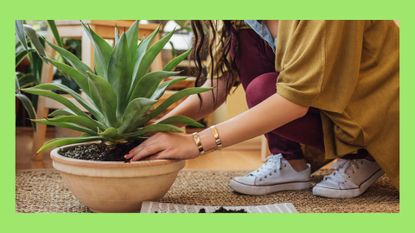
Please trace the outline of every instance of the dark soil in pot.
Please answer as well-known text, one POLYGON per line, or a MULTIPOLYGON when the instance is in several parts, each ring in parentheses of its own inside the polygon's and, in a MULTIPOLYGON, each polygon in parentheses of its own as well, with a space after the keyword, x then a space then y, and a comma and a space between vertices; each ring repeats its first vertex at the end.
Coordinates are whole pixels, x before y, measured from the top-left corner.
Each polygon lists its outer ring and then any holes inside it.
MULTIPOLYGON (((212 212, 210 212, 211 213, 249 213, 244 209, 227 209, 223 207, 219 207, 219 208, 212 212)), ((205 208, 201 208, 199 211, 199 213, 205 213, 210 213, 208 212, 206 212, 206 209, 205 208)))
POLYGON ((84 144, 82 145, 70 146, 63 148, 58 151, 60 155, 70 158, 83 160, 104 161, 123 161, 128 162, 124 157, 125 153, 126 154, 132 149, 144 141, 133 141, 135 142, 130 142, 113 146, 109 146, 103 143, 84 144))

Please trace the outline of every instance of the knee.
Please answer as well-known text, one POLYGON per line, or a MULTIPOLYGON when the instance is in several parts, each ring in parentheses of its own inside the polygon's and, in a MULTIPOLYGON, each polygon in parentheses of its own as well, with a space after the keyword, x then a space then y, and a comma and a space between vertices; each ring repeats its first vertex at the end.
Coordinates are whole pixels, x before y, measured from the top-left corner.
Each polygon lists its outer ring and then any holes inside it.
POLYGON ((246 89, 246 97, 249 107, 252 107, 260 103, 272 95, 276 93, 276 82, 277 78, 276 73, 272 72, 273 73, 266 73, 258 76, 252 80, 249 84, 246 89))

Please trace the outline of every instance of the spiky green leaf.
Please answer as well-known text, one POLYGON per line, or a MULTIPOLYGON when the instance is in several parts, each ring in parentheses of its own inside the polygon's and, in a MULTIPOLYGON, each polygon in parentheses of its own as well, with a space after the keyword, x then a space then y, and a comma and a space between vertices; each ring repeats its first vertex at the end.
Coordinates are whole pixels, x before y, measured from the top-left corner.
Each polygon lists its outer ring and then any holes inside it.
POLYGON ((173 30, 163 37, 148 49, 145 53, 140 63, 136 74, 135 81, 136 82, 142 78, 148 71, 151 65, 156 57, 168 42, 175 32, 173 30))
POLYGON ((125 136, 127 138, 134 138, 147 136, 153 133, 162 132, 170 132, 174 133, 178 132, 182 132, 184 131, 180 128, 176 126, 168 124, 162 124, 158 123, 156 124, 152 124, 138 129, 133 132, 122 135, 125 136))
POLYGON ((61 55, 63 59, 79 72, 86 76, 87 76, 87 72, 92 72, 92 70, 84 63, 74 54, 67 50, 62 47, 56 45, 47 41, 47 42, 55 51, 61 55))
POLYGON ((112 47, 101 37, 94 31, 90 28, 90 26, 82 22, 82 24, 94 47, 95 68, 98 75, 106 79, 108 78, 107 72, 109 70, 107 69, 112 52, 112 47))
POLYGON ((16 96, 22 104, 24 108, 28 114, 28 115, 30 119, 35 119, 36 117, 36 112, 34 107, 30 99, 26 96, 22 94, 17 93, 16 96))
MULTIPOLYGON (((36 88, 46 90, 54 91, 58 90, 66 93, 70 95, 82 106, 95 117, 96 117, 97 120, 102 121, 104 118, 103 114, 91 103, 89 103, 80 95, 68 87, 64 85, 55 83, 43 83, 38 85, 37 84, 36 88)), ((79 115, 87 116, 84 112, 83 114, 79 115)))
POLYGON ((116 128, 110 127, 104 130, 104 131, 99 133, 100 136, 106 139, 109 139, 120 136, 118 134, 118 130, 116 128))
POLYGON ((29 53, 33 52, 35 50, 31 49, 25 49, 21 47, 21 49, 16 48, 15 62, 16 68, 26 56, 29 53))
POLYGON ((148 115, 148 118, 151 119, 157 116, 161 113, 163 112, 170 106, 179 100, 193 94, 196 94, 204 92, 211 90, 211 88, 193 87, 194 88, 189 88, 182 90, 178 91, 172 95, 168 98, 154 110, 148 115))
POLYGON ((158 100, 165 92, 167 88, 179 82, 187 79, 187 77, 182 77, 178 78, 175 78, 162 83, 159 86, 154 92, 151 97, 151 99, 156 100, 158 100))
POLYGON ((204 125, 186 116, 176 115, 178 116, 173 116, 165 119, 157 123, 164 124, 173 124, 173 125, 177 124, 181 124, 189 126, 197 127, 201 128, 205 126, 204 125))
POLYGON ((129 64, 129 59, 127 60, 124 58, 128 58, 130 53, 127 42, 126 34, 124 33, 119 41, 116 45, 114 49, 109 62, 108 71, 108 80, 112 87, 116 95, 117 105, 118 108, 117 111, 118 114, 122 113, 127 105, 128 97, 126 90, 129 90, 131 83, 132 73, 129 72, 130 69, 129 64))
POLYGON ((44 47, 42 43, 39 38, 39 36, 36 32, 32 27, 28 25, 24 25, 24 30, 26 34, 29 38, 32 44, 36 51, 39 55, 42 58, 46 57, 46 55, 44 47))
POLYGON ((114 45, 118 43, 119 39, 119 30, 117 25, 114 30, 114 45))
POLYGON ((26 50, 29 49, 26 38, 24 27, 23 20, 16 20, 16 33, 19 40, 22 45, 26 50))
MULTIPOLYGON (((138 27, 139 21, 135 21, 125 34, 127 39, 128 50, 126 55, 128 70, 129 82, 128 84, 130 85, 127 90, 129 91, 134 78, 134 72, 135 64, 138 59, 139 54, 137 50, 138 50, 138 27)), ((128 91, 127 93, 127 100, 128 98, 128 91)), ((125 104, 124 107, 126 106, 125 104)))
POLYGON ((36 77, 31 73, 27 73, 23 74, 22 73, 18 73, 16 77, 17 77, 19 86, 19 88, 25 88, 27 87, 36 85, 37 83, 36 77))
POLYGON ((87 116, 86 113, 85 113, 74 104, 70 101, 64 97, 49 90, 40 89, 35 87, 22 89, 22 91, 32 94, 42 96, 47 97, 56 101, 60 103, 68 108, 78 115, 82 115, 87 116))
POLYGON ((138 27, 139 21, 135 21, 128 30, 125 34, 126 34, 127 41, 128 47, 131 49, 135 49, 133 50, 134 54, 136 50, 137 49, 138 37, 138 27))
POLYGON ((149 46, 152 42, 156 36, 159 32, 160 27, 157 27, 151 34, 139 43, 137 50, 137 60, 135 61, 133 73, 133 80, 135 83, 135 79, 137 78, 137 73, 139 69, 141 62, 149 46))
POLYGON ((140 97, 150 98, 157 89, 157 88, 162 80, 168 77, 174 76, 175 75, 179 73, 177 72, 161 71, 158 71, 154 72, 148 73, 137 83, 136 88, 132 90, 130 99, 134 99, 140 97))
POLYGON ((117 98, 115 93, 110 83, 102 77, 88 72, 90 78, 88 79, 90 91, 89 90, 90 96, 93 101, 98 108, 98 109, 104 116, 106 120, 107 125, 112 126, 117 126, 116 110, 117 108, 117 98))
POLYGON ((191 49, 188 50, 174 58, 162 69, 165 71, 170 71, 174 69, 178 64, 187 58, 191 51, 191 49))
POLYGON ((55 126, 58 127, 71 129, 77 131, 86 133, 90 135, 97 135, 97 132, 88 128, 73 123, 67 122, 52 121, 48 119, 35 119, 31 121, 38 123, 55 126))
POLYGON ((85 72, 85 75, 80 72, 72 67, 60 62, 47 58, 48 61, 52 64, 59 70, 75 81, 78 86, 85 92, 88 94, 89 92, 89 87, 87 77, 85 72))
POLYGON ((50 117, 62 116, 67 115, 76 115, 73 112, 68 109, 57 109, 55 110, 47 116, 50 117))
POLYGON ((59 34, 58 30, 56 26, 56 24, 54 20, 47 20, 48 26, 49 24, 49 29, 50 29, 53 35, 55 40, 60 47, 63 47, 64 45, 62 39, 59 34))
POLYGON ((146 98, 136 98, 129 103, 122 117, 121 126, 120 124, 119 130, 121 133, 128 132, 142 126, 141 124, 144 124, 144 117, 143 117, 147 112, 156 102, 155 100, 151 100, 146 98))
POLYGON ((51 122, 66 123, 71 123, 84 127, 88 128, 94 131, 98 131, 98 129, 103 130, 106 128, 103 124, 88 117, 75 115, 60 115, 62 116, 58 116, 51 118, 46 119, 51 122))

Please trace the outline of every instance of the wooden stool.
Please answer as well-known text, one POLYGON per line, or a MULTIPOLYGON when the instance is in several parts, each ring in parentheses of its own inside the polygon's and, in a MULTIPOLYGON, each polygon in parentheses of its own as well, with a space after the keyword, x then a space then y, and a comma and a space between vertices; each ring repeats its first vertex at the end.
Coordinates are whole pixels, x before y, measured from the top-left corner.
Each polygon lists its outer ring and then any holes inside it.
MULTIPOLYGON (((88 36, 84 31, 80 21, 56 21, 57 28, 61 37, 79 39, 81 40, 82 51, 81 60, 90 67, 94 67, 94 55, 93 46, 88 36)), ((105 39, 114 39, 114 31, 117 26, 119 32, 125 32, 135 22, 132 20, 90 20, 84 22, 90 25, 91 28, 99 35, 105 39)), ((52 100, 39 96, 37 110, 37 118, 47 118, 49 109, 58 109, 63 107, 62 105, 52 100)), ((45 142, 47 125, 37 124, 37 129, 34 133, 33 150, 33 154, 36 154, 36 152, 41 146, 45 142)), ((41 83, 48 83, 53 81, 53 65, 44 63, 42 69, 41 83)), ((157 24, 139 24, 139 33, 138 38, 141 39, 149 35, 157 28, 157 24)), ((151 70, 161 70, 163 67, 161 55, 158 55, 151 67, 151 70)), ((50 46, 46 46, 46 53, 51 57, 55 56, 55 51, 50 46)), ((46 37, 48 41, 54 41, 52 33, 49 29, 46 37)), ((43 152, 33 157, 34 160, 43 160, 43 152)), ((67 95, 63 95, 82 109, 83 109, 73 98, 67 95)), ((155 38, 156 41, 161 38, 159 33, 155 38)), ((85 95, 82 92, 81 95, 85 95)))

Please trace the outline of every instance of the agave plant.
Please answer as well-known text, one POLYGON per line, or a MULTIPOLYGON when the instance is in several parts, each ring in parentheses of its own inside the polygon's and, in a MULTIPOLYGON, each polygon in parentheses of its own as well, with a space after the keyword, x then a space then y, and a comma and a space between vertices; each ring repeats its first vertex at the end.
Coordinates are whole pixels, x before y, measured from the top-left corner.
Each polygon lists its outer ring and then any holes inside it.
POLYGON ((179 73, 172 71, 174 67, 188 56, 190 50, 174 58, 160 71, 149 71, 151 65, 155 58, 170 39, 174 31, 167 34, 158 41, 152 42, 159 31, 159 27, 147 37, 138 43, 138 22, 135 22, 120 38, 116 31, 113 47, 108 43, 86 24, 82 23, 84 30, 93 43, 94 49, 95 65, 94 69, 90 68, 70 52, 59 46, 47 41, 49 45, 65 60, 64 64, 44 55, 44 59, 49 62, 63 73, 74 80, 88 97, 83 99, 80 94, 61 84, 43 83, 30 88, 23 89, 24 92, 46 97, 55 100, 67 108, 56 110, 49 115, 47 119, 34 119, 37 123, 72 129, 85 133, 80 137, 58 138, 47 142, 39 149, 38 153, 52 148, 70 144, 94 141, 102 141, 109 145, 116 145, 134 141, 156 132, 179 132, 183 130, 173 125, 177 123, 199 127, 203 126, 189 117, 181 116, 174 116, 156 123, 150 123, 152 119, 158 116, 174 103, 190 95, 207 91, 210 88, 193 87, 176 92, 161 103, 156 104, 169 86, 186 79, 185 77, 175 77, 179 73), (54 92, 59 91, 69 94, 82 106, 84 110, 62 96, 54 92))

